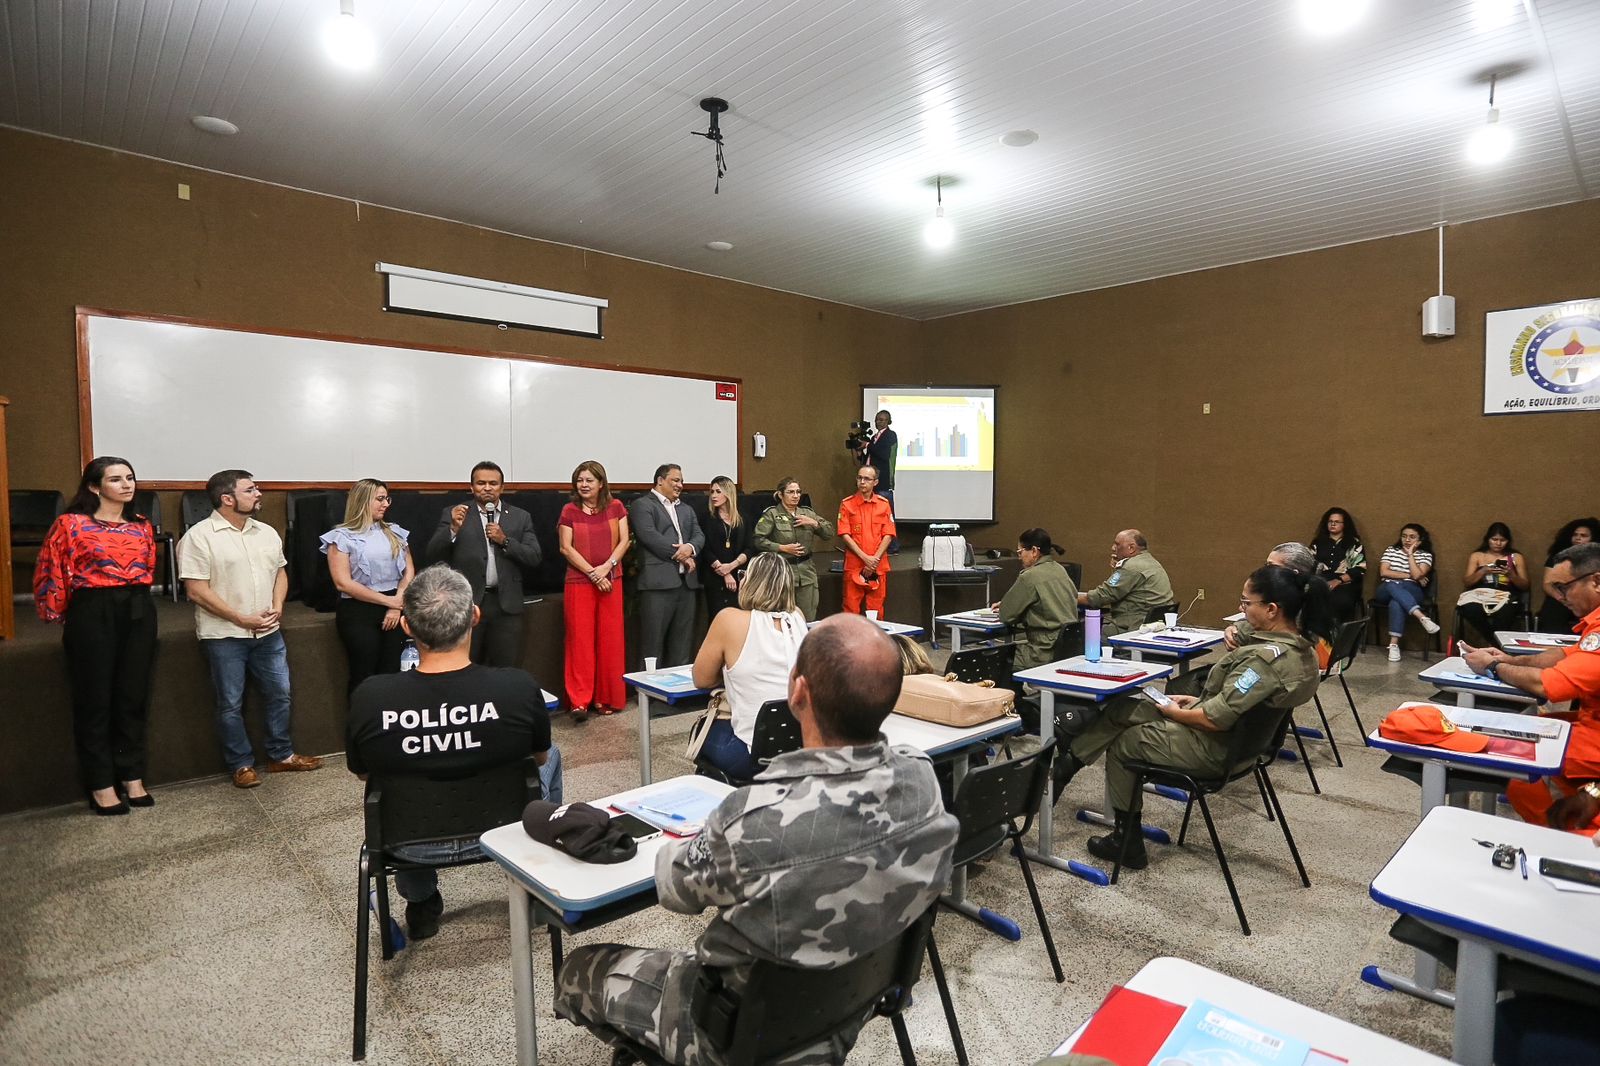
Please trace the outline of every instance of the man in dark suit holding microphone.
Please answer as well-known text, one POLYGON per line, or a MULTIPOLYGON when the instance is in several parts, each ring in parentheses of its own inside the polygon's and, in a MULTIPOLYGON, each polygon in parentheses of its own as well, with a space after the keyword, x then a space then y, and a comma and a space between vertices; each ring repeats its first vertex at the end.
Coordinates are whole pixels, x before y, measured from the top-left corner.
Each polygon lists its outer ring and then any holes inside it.
POLYGON ((444 562, 467 577, 481 616, 471 638, 471 660, 498 668, 519 666, 522 643, 523 588, 522 567, 536 568, 543 557, 527 511, 500 503, 504 473, 495 462, 484 460, 475 465, 471 472, 472 501, 446 508, 428 545, 428 559, 444 562))

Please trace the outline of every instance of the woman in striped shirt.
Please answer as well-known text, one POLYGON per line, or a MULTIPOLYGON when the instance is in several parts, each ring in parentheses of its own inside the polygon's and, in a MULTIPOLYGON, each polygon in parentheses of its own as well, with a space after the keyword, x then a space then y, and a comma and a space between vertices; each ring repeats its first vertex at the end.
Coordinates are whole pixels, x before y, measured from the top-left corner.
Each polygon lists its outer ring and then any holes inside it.
POLYGON ((97 815, 126 815, 131 806, 152 807, 155 799, 144 789, 145 738, 150 672, 156 645, 156 618, 150 594, 156 559, 154 532, 149 519, 133 510, 137 479, 130 463, 121 457, 105 456, 94 458, 83 471, 77 495, 52 525, 38 557, 34 581, 35 610, 44 622, 64 623, 64 647, 69 666, 76 750, 91 809, 97 815))
POLYGON ((1402 527, 1398 540, 1384 551, 1380 561, 1380 577, 1376 597, 1378 603, 1387 604, 1390 640, 1388 654, 1389 661, 1400 661, 1399 643, 1408 614, 1415 618, 1429 634, 1437 633, 1441 627, 1425 613, 1422 605, 1427 599, 1426 589, 1430 581, 1434 561, 1430 536, 1425 527, 1417 523, 1408 523, 1402 527))

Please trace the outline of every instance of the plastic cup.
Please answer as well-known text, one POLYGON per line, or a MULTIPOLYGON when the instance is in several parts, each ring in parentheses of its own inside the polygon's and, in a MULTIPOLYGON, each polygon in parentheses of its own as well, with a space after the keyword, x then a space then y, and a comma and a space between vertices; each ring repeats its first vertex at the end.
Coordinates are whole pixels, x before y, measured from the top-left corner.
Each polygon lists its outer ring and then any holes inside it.
POLYGON ((1173 628, 1177 626, 1179 615, 1175 612, 1167 612, 1164 616, 1165 625, 1169 628, 1173 628))
POLYGON ((878 611, 874 610, 866 610, 866 616, 870 622, 877 623, 878 619, 878 611))
POLYGON ((652 672, 656 670, 657 666, 657 657, 645 657, 644 662, 644 669, 648 672, 652 672))

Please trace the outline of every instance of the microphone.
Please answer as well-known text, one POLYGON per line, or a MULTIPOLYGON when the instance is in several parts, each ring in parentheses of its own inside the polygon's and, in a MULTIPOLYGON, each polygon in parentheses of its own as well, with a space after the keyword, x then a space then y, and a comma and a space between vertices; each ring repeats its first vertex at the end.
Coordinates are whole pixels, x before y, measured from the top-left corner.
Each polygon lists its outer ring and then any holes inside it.
POLYGON ((497 509, 496 505, 491 503, 487 507, 485 512, 486 522, 491 525, 496 524, 498 520, 497 513, 497 509))

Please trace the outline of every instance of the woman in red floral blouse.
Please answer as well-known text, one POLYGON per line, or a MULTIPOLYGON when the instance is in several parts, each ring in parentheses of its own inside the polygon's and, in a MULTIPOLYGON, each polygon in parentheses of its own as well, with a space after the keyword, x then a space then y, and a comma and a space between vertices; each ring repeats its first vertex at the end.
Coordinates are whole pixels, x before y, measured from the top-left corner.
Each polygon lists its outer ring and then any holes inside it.
POLYGON ((156 561, 155 535, 148 519, 132 510, 137 478, 127 459, 107 456, 94 458, 84 470, 77 494, 51 527, 39 556, 34 579, 35 608, 43 621, 65 624, 64 645, 70 674, 76 750, 91 810, 98 815, 125 815, 131 806, 152 807, 155 799, 145 790, 145 732, 150 672, 156 644, 156 618, 150 592, 156 561))

